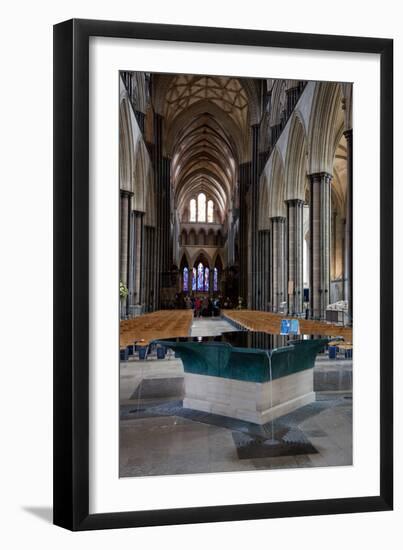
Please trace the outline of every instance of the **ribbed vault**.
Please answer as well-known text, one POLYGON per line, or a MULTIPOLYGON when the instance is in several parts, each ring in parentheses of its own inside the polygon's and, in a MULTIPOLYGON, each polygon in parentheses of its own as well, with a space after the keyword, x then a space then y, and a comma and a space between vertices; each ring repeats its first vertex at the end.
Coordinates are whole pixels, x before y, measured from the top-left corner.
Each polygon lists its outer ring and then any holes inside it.
POLYGON ((171 83, 166 95, 166 103, 165 112, 166 120, 168 124, 183 110, 188 108, 193 104, 205 100, 209 101, 216 105, 233 119, 239 127, 244 128, 247 122, 248 106, 248 99, 246 94, 238 79, 229 77, 217 76, 191 75, 177 75, 171 83))
POLYGON ((230 206, 232 186, 236 178, 234 151, 223 127, 208 113, 199 116, 188 124, 179 134, 174 151, 171 170, 177 208, 181 214, 186 208, 191 198, 196 197, 198 193, 203 192, 213 200, 219 212, 222 222, 230 206))
POLYGON ((233 191, 237 178, 237 167, 245 147, 244 136, 248 134, 248 96, 238 79, 227 77, 219 77, 187 75, 178 75, 171 79, 165 93, 164 113, 166 142, 172 158, 171 175, 176 207, 182 220, 192 198, 196 198, 199 193, 204 193, 208 200, 213 200, 218 219, 223 223, 232 208, 233 191))

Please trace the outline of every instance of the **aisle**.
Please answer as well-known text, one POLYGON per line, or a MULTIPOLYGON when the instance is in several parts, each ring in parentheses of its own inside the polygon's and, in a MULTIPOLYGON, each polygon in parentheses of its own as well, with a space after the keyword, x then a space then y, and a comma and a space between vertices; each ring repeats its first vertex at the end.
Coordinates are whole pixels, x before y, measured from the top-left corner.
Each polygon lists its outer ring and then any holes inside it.
POLYGON ((213 318, 202 318, 197 319, 193 319, 191 330, 191 336, 214 336, 222 334, 223 332, 227 332, 235 330, 233 326, 228 321, 223 318, 219 317, 213 318))

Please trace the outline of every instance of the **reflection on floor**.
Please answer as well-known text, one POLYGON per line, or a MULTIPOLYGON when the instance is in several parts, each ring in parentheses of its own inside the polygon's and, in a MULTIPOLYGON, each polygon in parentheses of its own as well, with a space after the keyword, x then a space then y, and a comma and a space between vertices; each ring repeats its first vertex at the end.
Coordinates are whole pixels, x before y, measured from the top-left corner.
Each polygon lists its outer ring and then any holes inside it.
MULTIPOLYGON (((183 408, 183 369, 181 361, 170 355, 164 360, 150 359, 146 361, 132 360, 121 363, 120 477, 137 476, 308 467, 352 465, 352 362, 347 360, 330 360, 324 356, 319 356, 314 369, 314 388, 317 393, 317 401, 263 426, 183 408)), ((206 320, 193 320, 192 335, 211 335, 234 329, 223 319, 206 320)))
POLYGON ((222 334, 222 333, 236 330, 232 324, 228 321, 222 317, 210 318, 203 318, 194 319, 191 327, 191 336, 213 336, 222 334))

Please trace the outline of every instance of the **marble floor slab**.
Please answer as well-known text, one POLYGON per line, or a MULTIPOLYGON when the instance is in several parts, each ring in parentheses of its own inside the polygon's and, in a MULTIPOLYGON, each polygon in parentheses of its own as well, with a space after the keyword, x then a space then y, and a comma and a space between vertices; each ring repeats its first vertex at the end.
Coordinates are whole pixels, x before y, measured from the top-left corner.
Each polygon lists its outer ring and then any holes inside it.
POLYGON ((219 335, 225 332, 229 332, 235 330, 234 326, 225 319, 220 317, 212 318, 207 318, 202 317, 198 318, 194 318, 191 327, 191 336, 214 336, 219 335))

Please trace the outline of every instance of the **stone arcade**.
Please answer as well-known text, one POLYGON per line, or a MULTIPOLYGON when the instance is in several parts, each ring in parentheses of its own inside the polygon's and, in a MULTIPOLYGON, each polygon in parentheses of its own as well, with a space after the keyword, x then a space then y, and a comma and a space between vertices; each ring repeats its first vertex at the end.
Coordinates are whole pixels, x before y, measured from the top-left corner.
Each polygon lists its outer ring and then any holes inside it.
POLYGON ((348 84, 180 75, 165 75, 122 72, 120 78, 120 153, 121 229, 120 276, 130 292, 122 305, 122 315, 129 317, 174 305, 175 294, 195 292, 224 295, 236 306, 240 295, 246 308, 277 312, 283 302, 290 313, 300 314, 307 304, 311 318, 324 319, 327 305, 342 300, 348 302, 348 323, 352 322, 351 215, 352 154, 351 102, 352 86, 348 84))

